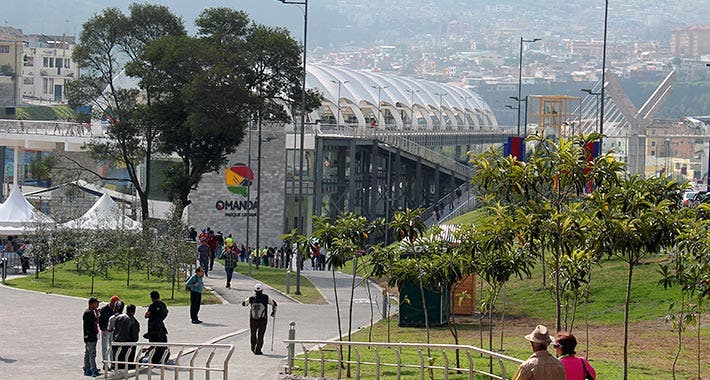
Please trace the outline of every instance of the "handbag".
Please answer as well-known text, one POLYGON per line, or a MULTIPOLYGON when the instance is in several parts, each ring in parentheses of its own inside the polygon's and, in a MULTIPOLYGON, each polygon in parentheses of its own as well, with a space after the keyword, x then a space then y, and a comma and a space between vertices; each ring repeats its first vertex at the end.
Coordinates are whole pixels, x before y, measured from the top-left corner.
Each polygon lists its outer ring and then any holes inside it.
POLYGON ((585 363, 585 360, 581 358, 579 358, 581 362, 584 373, 584 379, 587 380, 595 380, 589 372, 588 373, 587 367, 585 363))

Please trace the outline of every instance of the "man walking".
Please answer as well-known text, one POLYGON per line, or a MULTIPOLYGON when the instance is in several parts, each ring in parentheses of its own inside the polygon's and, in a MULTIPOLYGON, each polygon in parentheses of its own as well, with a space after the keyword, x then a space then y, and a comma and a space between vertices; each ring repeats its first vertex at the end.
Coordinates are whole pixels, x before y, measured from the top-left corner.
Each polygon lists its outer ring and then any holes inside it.
POLYGON ((110 298, 110 302, 102 307, 99 312, 98 323, 100 329, 101 335, 101 356, 102 360, 108 360, 109 358, 108 354, 110 351, 112 332, 108 330, 108 324, 109 318, 115 314, 115 304, 121 299, 115 295, 110 298))
POLYGON ((201 324, 202 322, 198 317, 199 312, 201 303, 201 297, 204 287, 203 281, 203 277, 204 273, 203 268, 198 267, 193 275, 186 281, 185 285, 190 291, 190 312, 191 320, 193 324, 201 324))
POLYGON ((226 288, 231 288, 231 281, 233 274, 235 266, 236 267, 238 259, 237 254, 235 251, 236 246, 233 243, 229 242, 224 251, 222 257, 224 260, 224 265, 227 277, 226 282, 226 288))
POLYGON ((197 256, 198 262, 200 267, 202 267, 208 277, 209 267, 211 252, 206 238, 200 240, 199 245, 197 249, 197 256))
POLYGON ((538 325, 531 333, 525 336, 526 340, 530 341, 533 353, 525 362, 521 363, 512 380, 565 380, 565 371, 561 362, 547 351, 548 346, 552 340, 549 334, 546 326, 538 325))
POLYGON ((254 288, 255 294, 245 299, 242 303, 243 306, 250 306, 250 330, 251 334, 250 339, 252 352, 256 355, 263 355, 262 351, 264 336, 268 321, 268 316, 267 309, 269 304, 272 305, 271 317, 275 317, 276 314, 277 304, 273 299, 263 293, 263 284, 257 283, 254 288))
POLYGON ((97 311, 99 304, 99 299, 92 297, 88 301, 88 307, 83 314, 83 337, 85 345, 84 364, 83 370, 85 376, 91 376, 96 377, 100 375, 96 363, 96 348, 99 330, 98 329, 98 318, 97 311))
MULTIPOLYGON (((139 338, 140 327, 140 323, 135 317, 136 306, 133 304, 129 304, 126 308, 126 313, 118 315, 115 320, 115 328, 113 334, 113 338, 114 342, 137 342, 139 338)), ((122 362, 134 362, 135 360, 136 347, 120 346, 114 346, 113 351, 115 359, 118 363, 118 369, 132 369, 136 365, 122 364, 122 362)))
MULTIPOLYGON (((148 330, 144 337, 150 342, 158 342, 163 343, 167 342, 167 330, 163 321, 167 318, 168 310, 164 302, 160 300, 160 296, 159 292, 154 290, 150 292, 150 297, 152 302, 144 316, 148 321, 148 330)), ((153 363, 161 363, 163 359, 162 357, 167 347, 156 347, 153 356, 153 363)))

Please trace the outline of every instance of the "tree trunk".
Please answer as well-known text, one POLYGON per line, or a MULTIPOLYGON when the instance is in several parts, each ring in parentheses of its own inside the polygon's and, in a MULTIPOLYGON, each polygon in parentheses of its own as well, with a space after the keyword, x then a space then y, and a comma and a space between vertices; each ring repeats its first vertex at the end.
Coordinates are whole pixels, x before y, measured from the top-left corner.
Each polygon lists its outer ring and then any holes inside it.
POLYGON ((624 315, 623 338, 623 380, 628 380, 628 333, 629 313, 629 309, 633 271, 634 265, 631 263, 629 263, 628 279, 627 280, 626 292, 624 308, 624 315))
POLYGON ((702 300, 699 300, 698 304, 698 308, 696 320, 697 325, 696 331, 697 359, 697 379, 701 379, 701 336, 700 332, 701 320, 701 316, 702 300))
POLYGON ((366 289, 368 294, 368 298, 370 305, 370 326, 368 336, 368 342, 372 342, 372 332, 374 324, 374 313, 372 297, 369 281, 369 280, 365 279, 366 289))
MULTIPOLYGON (((356 281, 357 267, 357 257, 355 254, 353 257, 353 269, 351 285, 351 291, 349 303, 349 313, 348 336, 348 341, 351 342, 352 340, 351 336, 352 332, 352 316, 353 312, 354 292, 355 285, 356 281)), ((348 352, 347 361, 348 361, 346 373, 346 377, 350 378, 351 376, 350 370, 351 350, 351 345, 348 345, 348 352)))
POLYGON ((556 332, 561 332, 561 307, 560 303, 561 299, 560 290, 560 252, 554 252, 555 256, 555 296, 556 308, 555 306, 556 314, 556 332))
POLYGON ((685 296, 684 298, 685 293, 681 290, 681 303, 680 318, 678 318, 677 333, 677 349, 672 365, 672 376, 673 380, 677 379, 676 378, 676 367, 679 356, 682 350, 682 339, 683 323, 685 316, 685 296))
MULTIPOLYGON (((338 339, 342 341, 342 332, 340 312, 338 297, 336 280, 335 273, 335 269, 331 268, 334 291, 334 294, 336 307, 336 311, 338 324, 338 329, 339 337, 338 339)), ((339 358, 342 358, 342 345, 338 345, 340 354, 339 358)), ((342 367, 342 362, 338 363, 338 367, 342 367)), ((297 268, 300 263, 296 262, 297 268)))

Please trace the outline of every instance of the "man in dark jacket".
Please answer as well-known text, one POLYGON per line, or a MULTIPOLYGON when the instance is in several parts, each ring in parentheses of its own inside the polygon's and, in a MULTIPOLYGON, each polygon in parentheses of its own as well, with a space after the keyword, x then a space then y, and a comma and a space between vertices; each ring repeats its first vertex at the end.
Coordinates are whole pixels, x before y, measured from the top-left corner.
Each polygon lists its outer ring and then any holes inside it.
POLYGON ((268 320, 267 305, 272 305, 272 309, 271 316, 275 318, 277 303, 267 295, 263 294, 263 284, 257 283, 254 288, 255 294, 249 297, 242 302, 242 306, 250 306, 250 330, 251 334, 250 339, 252 352, 256 355, 263 355, 262 351, 264 336, 266 329, 268 320))
POLYGON ((99 304, 99 300, 93 297, 88 300, 88 307, 83 314, 83 337, 85 345, 84 364, 83 370, 85 376, 91 376, 96 377, 100 375, 100 374, 96 365, 96 348, 98 337, 98 320, 97 311, 99 304))
MULTIPOLYGON (((115 328, 113 334, 113 342, 137 342, 139 338, 140 327, 140 323, 135 317, 136 305, 131 304, 126 307, 126 314, 121 314, 115 318, 115 328)), ((130 369, 135 367, 135 365, 127 364, 119 364, 122 362, 134 362, 136 347, 120 346, 113 346, 114 357, 118 363, 118 369, 130 369)))
POLYGON ((197 256, 198 266, 202 267, 206 276, 208 276, 210 260, 211 256, 211 251, 209 247, 207 239, 200 239, 200 241, 197 250, 197 256))
MULTIPOLYGON (((167 330, 163 321, 167 318, 168 310, 164 302, 160 300, 160 295, 158 291, 151 291, 150 295, 152 302, 145 314, 145 318, 148 319, 148 330, 144 337, 150 342, 159 342, 163 343, 167 342, 167 330)), ((164 360, 162 357, 166 351, 166 347, 156 347, 152 357, 153 363, 160 363, 164 360)))

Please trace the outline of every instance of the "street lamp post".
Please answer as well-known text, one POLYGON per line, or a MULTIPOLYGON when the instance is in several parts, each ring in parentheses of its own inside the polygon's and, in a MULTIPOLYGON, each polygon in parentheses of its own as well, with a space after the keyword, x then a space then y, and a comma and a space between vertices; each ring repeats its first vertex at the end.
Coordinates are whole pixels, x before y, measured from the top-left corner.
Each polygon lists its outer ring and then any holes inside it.
MULTIPOLYGON (((278 0, 284 4, 302 5, 304 14, 303 56, 302 88, 301 99, 301 108, 300 143, 299 172, 298 201, 298 230, 300 234, 305 234, 303 212, 303 169, 305 150, 304 144, 305 126, 306 102, 306 87, 307 65, 306 61, 307 55, 307 50, 308 0, 302 0, 298 1, 290 0, 278 0)), ((297 252, 297 258, 296 289, 294 294, 301 295, 300 286, 300 253, 297 252)))
POLYGON ((405 91, 409 93, 410 93, 411 97, 410 106, 410 118, 411 128, 414 129, 414 94, 420 92, 420 90, 406 89, 405 91))
MULTIPOLYGON (((521 108, 520 104, 521 102, 525 103, 525 109, 524 107, 525 112, 524 119, 524 130, 523 134, 526 138, 527 134, 527 126, 528 122, 527 118, 528 114, 528 95, 524 98, 512 97, 513 96, 509 97, 509 98, 518 102, 518 113, 520 113, 521 108)), ((518 135, 520 135, 520 129, 518 125, 518 135)))
POLYGON ((378 90, 378 102, 377 106, 378 116, 377 124, 380 125, 380 122, 384 127, 385 125, 384 121, 382 117, 381 104, 381 93, 383 89, 387 89, 389 87, 387 86, 382 86, 377 84, 372 86, 371 87, 378 90))
POLYGON ((595 114, 595 130, 599 130, 600 125, 599 122, 599 106, 600 96, 603 94, 600 92, 595 92, 591 89, 581 89, 581 91, 589 94, 590 95, 595 96, 596 103, 595 114))
MULTIPOLYGON (((522 99, 522 73, 523 51, 523 43, 527 42, 532 43, 542 40, 539 38, 534 38, 530 40, 527 40, 520 36, 519 64, 518 93, 517 99, 522 99)), ((520 135, 521 116, 520 113, 521 108, 518 103, 517 127, 517 135, 520 135)), ((520 100, 517 101, 520 102, 520 100)))
POLYGON ((336 83, 338 86, 337 104, 338 114, 336 118, 336 127, 339 126, 341 113, 341 107, 340 103, 341 95, 341 85, 349 83, 349 81, 331 80, 332 83, 336 83))
POLYGON ((441 130, 445 129, 445 125, 443 115, 443 98, 444 96, 448 96, 449 94, 445 92, 440 92, 442 93, 436 93, 434 94, 440 97, 439 109, 440 113, 440 118, 439 122, 440 122, 439 126, 441 130))

